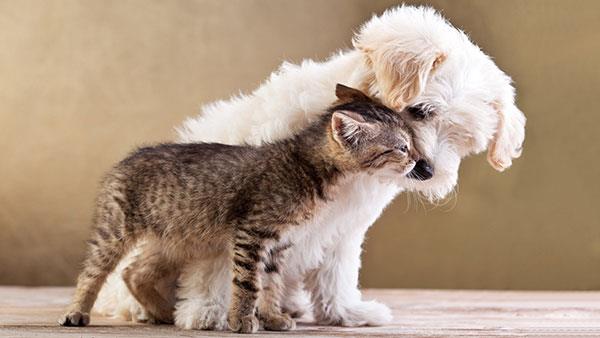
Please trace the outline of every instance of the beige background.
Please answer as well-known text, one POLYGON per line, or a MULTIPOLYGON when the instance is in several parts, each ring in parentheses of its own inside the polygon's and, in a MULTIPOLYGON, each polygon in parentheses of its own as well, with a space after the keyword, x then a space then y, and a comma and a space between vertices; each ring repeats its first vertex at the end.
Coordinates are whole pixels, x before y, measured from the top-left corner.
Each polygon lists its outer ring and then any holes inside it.
MULTIPOLYGON (((134 1, 0 0, 0 284, 72 284, 82 257, 96 184, 101 174, 136 145, 174 139, 172 127, 196 112, 201 104, 254 88, 282 61, 325 57, 337 49, 347 47, 353 31, 365 20, 396 2, 392 1, 134 1)), ((399 197, 368 234, 361 284, 368 287, 480 288, 519 289, 596 289, 600 287, 600 159, 600 114, 600 1, 444 1, 429 1, 455 24, 463 29, 515 79, 519 105, 529 118, 524 156, 505 174, 495 173, 480 155, 463 162, 457 197, 440 206, 424 205, 406 196, 399 197)))

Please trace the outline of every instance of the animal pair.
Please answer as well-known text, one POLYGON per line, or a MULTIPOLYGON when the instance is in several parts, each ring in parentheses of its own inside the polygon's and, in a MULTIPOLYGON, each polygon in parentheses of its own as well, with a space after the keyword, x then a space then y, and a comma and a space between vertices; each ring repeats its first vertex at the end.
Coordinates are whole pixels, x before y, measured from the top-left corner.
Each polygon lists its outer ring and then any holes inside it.
POLYGON ((104 178, 97 200, 93 231, 83 269, 79 277, 73 302, 58 323, 67 326, 83 326, 89 324, 89 314, 101 286, 123 256, 142 238, 154 246, 156 256, 138 264, 154 266, 145 270, 149 274, 137 282, 126 276, 135 276, 135 266, 126 271, 125 277, 134 296, 158 320, 171 321, 172 312, 168 303, 153 289, 157 274, 172 272, 217 248, 226 247, 230 252, 233 281, 227 322, 231 330, 246 333, 258 331, 260 317, 266 330, 287 330, 294 327, 293 319, 281 311, 280 300, 283 287, 280 272, 285 266, 287 249, 294 245, 294 232, 336 196, 336 188, 353 173, 361 173, 391 177, 410 174, 420 156, 412 144, 411 132, 397 113, 357 90, 338 84, 336 88, 337 101, 313 123, 292 137, 259 146, 235 146, 213 143, 167 144, 139 149, 116 165, 104 178))

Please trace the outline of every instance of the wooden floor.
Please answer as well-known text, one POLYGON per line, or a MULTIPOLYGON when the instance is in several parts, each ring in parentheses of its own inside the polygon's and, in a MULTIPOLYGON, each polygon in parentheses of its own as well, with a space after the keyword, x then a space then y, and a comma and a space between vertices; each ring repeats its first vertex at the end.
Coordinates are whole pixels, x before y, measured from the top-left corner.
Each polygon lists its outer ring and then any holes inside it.
MULTIPOLYGON (((327 337, 332 336, 362 337, 367 336, 429 336, 558 336, 600 336, 600 292, 529 292, 473 291, 401 290, 366 290, 364 298, 377 299, 389 305, 394 311, 394 322, 384 327, 343 328, 314 326, 309 323, 300 323, 295 331, 284 333, 289 336, 327 337)), ((56 320, 72 294, 72 288, 36 288, 0 287, 0 337, 207 337, 240 336, 224 332, 188 331, 165 325, 157 326, 130 323, 93 315, 91 326, 83 328, 66 328, 57 326, 56 320)), ((283 334, 261 331, 260 333, 278 336, 283 334)))

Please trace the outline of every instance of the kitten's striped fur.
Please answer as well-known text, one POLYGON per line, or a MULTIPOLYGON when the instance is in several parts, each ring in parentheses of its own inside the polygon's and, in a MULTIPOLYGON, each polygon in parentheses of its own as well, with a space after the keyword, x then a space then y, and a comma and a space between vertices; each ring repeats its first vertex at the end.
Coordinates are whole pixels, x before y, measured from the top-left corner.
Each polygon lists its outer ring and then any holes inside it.
POLYGON ((287 230, 311 218, 319 206, 330 199, 337 182, 346 174, 361 171, 373 171, 385 168, 404 176, 411 170, 418 156, 412 148, 410 133, 397 113, 353 89, 339 85, 336 90, 339 100, 317 121, 294 137, 258 147, 217 144, 166 144, 140 149, 116 165, 104 179, 97 201, 93 232, 86 261, 79 277, 75 297, 66 314, 59 319, 60 325, 88 325, 89 312, 106 277, 138 239, 145 238, 151 247, 124 272, 124 278, 132 293, 157 321, 172 322, 173 304, 155 291, 153 282, 167 275, 177 274, 182 266, 202 253, 224 246, 231 251, 233 284, 228 319, 231 330, 239 332, 256 332, 261 319, 266 330, 288 330, 294 327, 294 320, 281 310, 280 301, 282 290, 280 270, 284 265, 287 248, 293 244, 293 238, 284 237, 287 230), (261 298, 257 307, 259 293, 261 298))

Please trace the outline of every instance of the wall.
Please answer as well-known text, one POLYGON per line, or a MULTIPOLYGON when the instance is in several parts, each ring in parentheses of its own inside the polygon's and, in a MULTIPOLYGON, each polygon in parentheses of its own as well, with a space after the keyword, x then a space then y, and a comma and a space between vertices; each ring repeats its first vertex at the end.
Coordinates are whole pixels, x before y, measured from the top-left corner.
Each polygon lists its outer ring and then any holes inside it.
MULTIPOLYGON (((55 285, 72 284, 82 258, 96 185, 103 172, 137 145, 175 139, 173 130, 185 117, 196 114, 201 104, 254 88, 283 60, 321 59, 340 48, 348 47, 352 32, 374 12, 380 12, 396 1, 135 1, 0 0, 0 268, 0 284, 55 285)), ((600 285, 600 216, 600 185, 596 180, 599 173, 600 135, 597 131, 600 81, 600 3, 593 1, 430 1, 475 40, 516 82, 519 106, 529 118, 524 155, 505 174, 492 171, 482 155, 464 160, 456 196, 438 207, 425 204, 405 194, 390 206, 368 234, 361 283, 367 287, 397 287, 539 289, 594 289, 600 285)))

